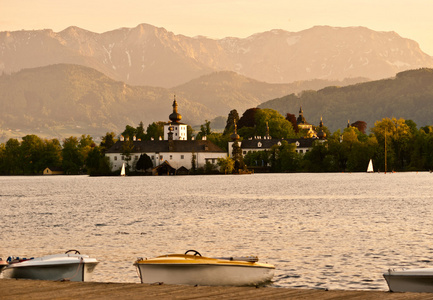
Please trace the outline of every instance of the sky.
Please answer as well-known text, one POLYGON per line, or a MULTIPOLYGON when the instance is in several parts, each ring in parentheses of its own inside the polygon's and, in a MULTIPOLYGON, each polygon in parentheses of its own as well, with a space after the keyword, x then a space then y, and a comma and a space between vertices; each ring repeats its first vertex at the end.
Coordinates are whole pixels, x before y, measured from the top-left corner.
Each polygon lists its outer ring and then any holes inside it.
POLYGON ((378 31, 395 31, 402 37, 414 40, 420 44, 421 50, 433 56, 433 16, 433 0, 427 0, 121 0, 0 0, 0 31, 32 30, 51 29, 56 33, 70 26, 76 26, 93 32, 100 33, 124 27, 131 28, 143 23, 163 28, 174 33, 193 37, 199 35, 215 39, 230 37, 244 38, 256 33, 277 29, 295 32, 305 30, 317 25, 326 25, 338 27, 361 26, 378 31))

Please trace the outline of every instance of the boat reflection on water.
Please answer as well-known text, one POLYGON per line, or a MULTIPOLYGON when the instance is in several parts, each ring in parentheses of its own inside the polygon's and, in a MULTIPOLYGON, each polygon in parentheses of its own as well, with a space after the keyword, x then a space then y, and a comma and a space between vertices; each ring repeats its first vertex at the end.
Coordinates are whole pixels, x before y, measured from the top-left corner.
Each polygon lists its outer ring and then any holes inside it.
POLYGON ((194 250, 189 250, 182 254, 171 254, 149 259, 145 259, 139 258, 134 264, 138 271, 142 283, 151 283, 162 282, 166 284, 200 285, 213 286, 256 286, 265 284, 270 282, 273 277, 275 268, 272 264, 259 263, 257 257, 242 257, 214 258, 204 257, 198 252, 194 250))

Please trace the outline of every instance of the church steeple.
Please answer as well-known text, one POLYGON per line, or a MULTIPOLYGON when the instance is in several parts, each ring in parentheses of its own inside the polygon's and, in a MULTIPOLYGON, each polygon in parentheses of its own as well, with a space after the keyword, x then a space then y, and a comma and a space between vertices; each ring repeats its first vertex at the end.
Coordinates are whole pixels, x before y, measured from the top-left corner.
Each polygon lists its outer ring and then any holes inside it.
POLYGON ((266 123, 266 132, 265 139, 271 139, 270 135, 270 131, 268 123, 268 120, 266 123))
POLYGON ((299 115, 297 119, 297 124, 299 125, 308 124, 305 119, 303 115, 302 105, 301 107, 300 105, 299 115))
POLYGON ((318 131, 317 136, 320 140, 324 140, 326 138, 326 134, 323 129, 324 129, 323 126, 324 128, 322 117, 321 115, 319 127, 319 133, 318 131))
POLYGON ((232 141, 236 141, 240 139, 240 137, 237 133, 237 127, 236 120, 234 120, 234 131, 232 135, 230 137, 232 141))
POLYGON ((177 111, 178 103, 177 105, 176 99, 176 95, 174 95, 173 108, 173 113, 169 115, 169 119, 173 122, 177 123, 178 122, 182 119, 182 117, 177 111))

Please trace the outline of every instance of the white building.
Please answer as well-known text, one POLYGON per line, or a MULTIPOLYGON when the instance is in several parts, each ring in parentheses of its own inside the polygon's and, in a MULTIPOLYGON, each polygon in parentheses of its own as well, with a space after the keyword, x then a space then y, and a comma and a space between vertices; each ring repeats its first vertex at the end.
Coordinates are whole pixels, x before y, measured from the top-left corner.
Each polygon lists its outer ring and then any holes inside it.
POLYGON ((123 164, 129 164, 130 170, 134 171, 140 155, 145 154, 149 156, 153 164, 154 168, 163 165, 169 165, 170 169, 179 170, 177 169, 189 170, 193 167, 192 163, 195 162, 195 168, 204 167, 207 162, 217 165, 217 159, 227 157, 227 153, 210 141, 204 140, 187 140, 187 125, 179 122, 182 117, 177 111, 177 103, 175 98, 173 104, 173 112, 169 117, 171 121, 164 125, 164 140, 136 141, 126 141, 122 139, 116 142, 105 154, 109 159, 112 171, 120 170, 123 164), (127 142, 132 143, 132 149, 129 161, 125 155, 122 155, 124 146, 127 142))
POLYGON ((172 121, 164 125, 164 140, 169 140, 169 136, 170 128, 173 133, 173 140, 187 140, 187 125, 179 122, 182 118, 182 117, 177 111, 177 104, 176 99, 174 99, 173 104, 173 112, 169 117, 170 121, 172 121))

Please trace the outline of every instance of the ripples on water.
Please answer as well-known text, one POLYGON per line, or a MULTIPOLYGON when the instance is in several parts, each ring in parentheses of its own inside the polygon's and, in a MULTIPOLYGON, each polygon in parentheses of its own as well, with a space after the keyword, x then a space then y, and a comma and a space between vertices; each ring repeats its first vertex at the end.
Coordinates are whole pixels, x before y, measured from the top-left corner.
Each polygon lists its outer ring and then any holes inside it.
POLYGON ((369 174, 360 173, 320 174, 260 174, 235 176, 113 177, 62 176, 48 177, 0 177, 1 232, 0 257, 15 256, 27 257, 58 253, 72 248, 97 258, 101 262, 95 270, 93 281, 116 282, 140 282, 132 263, 138 257, 150 257, 170 253, 182 253, 189 249, 197 250, 206 256, 258 255, 261 261, 274 264, 277 268, 273 287, 288 287, 342 289, 369 289, 388 290, 382 273, 391 267, 432 267, 433 246, 431 241, 433 220, 432 173, 369 174))

